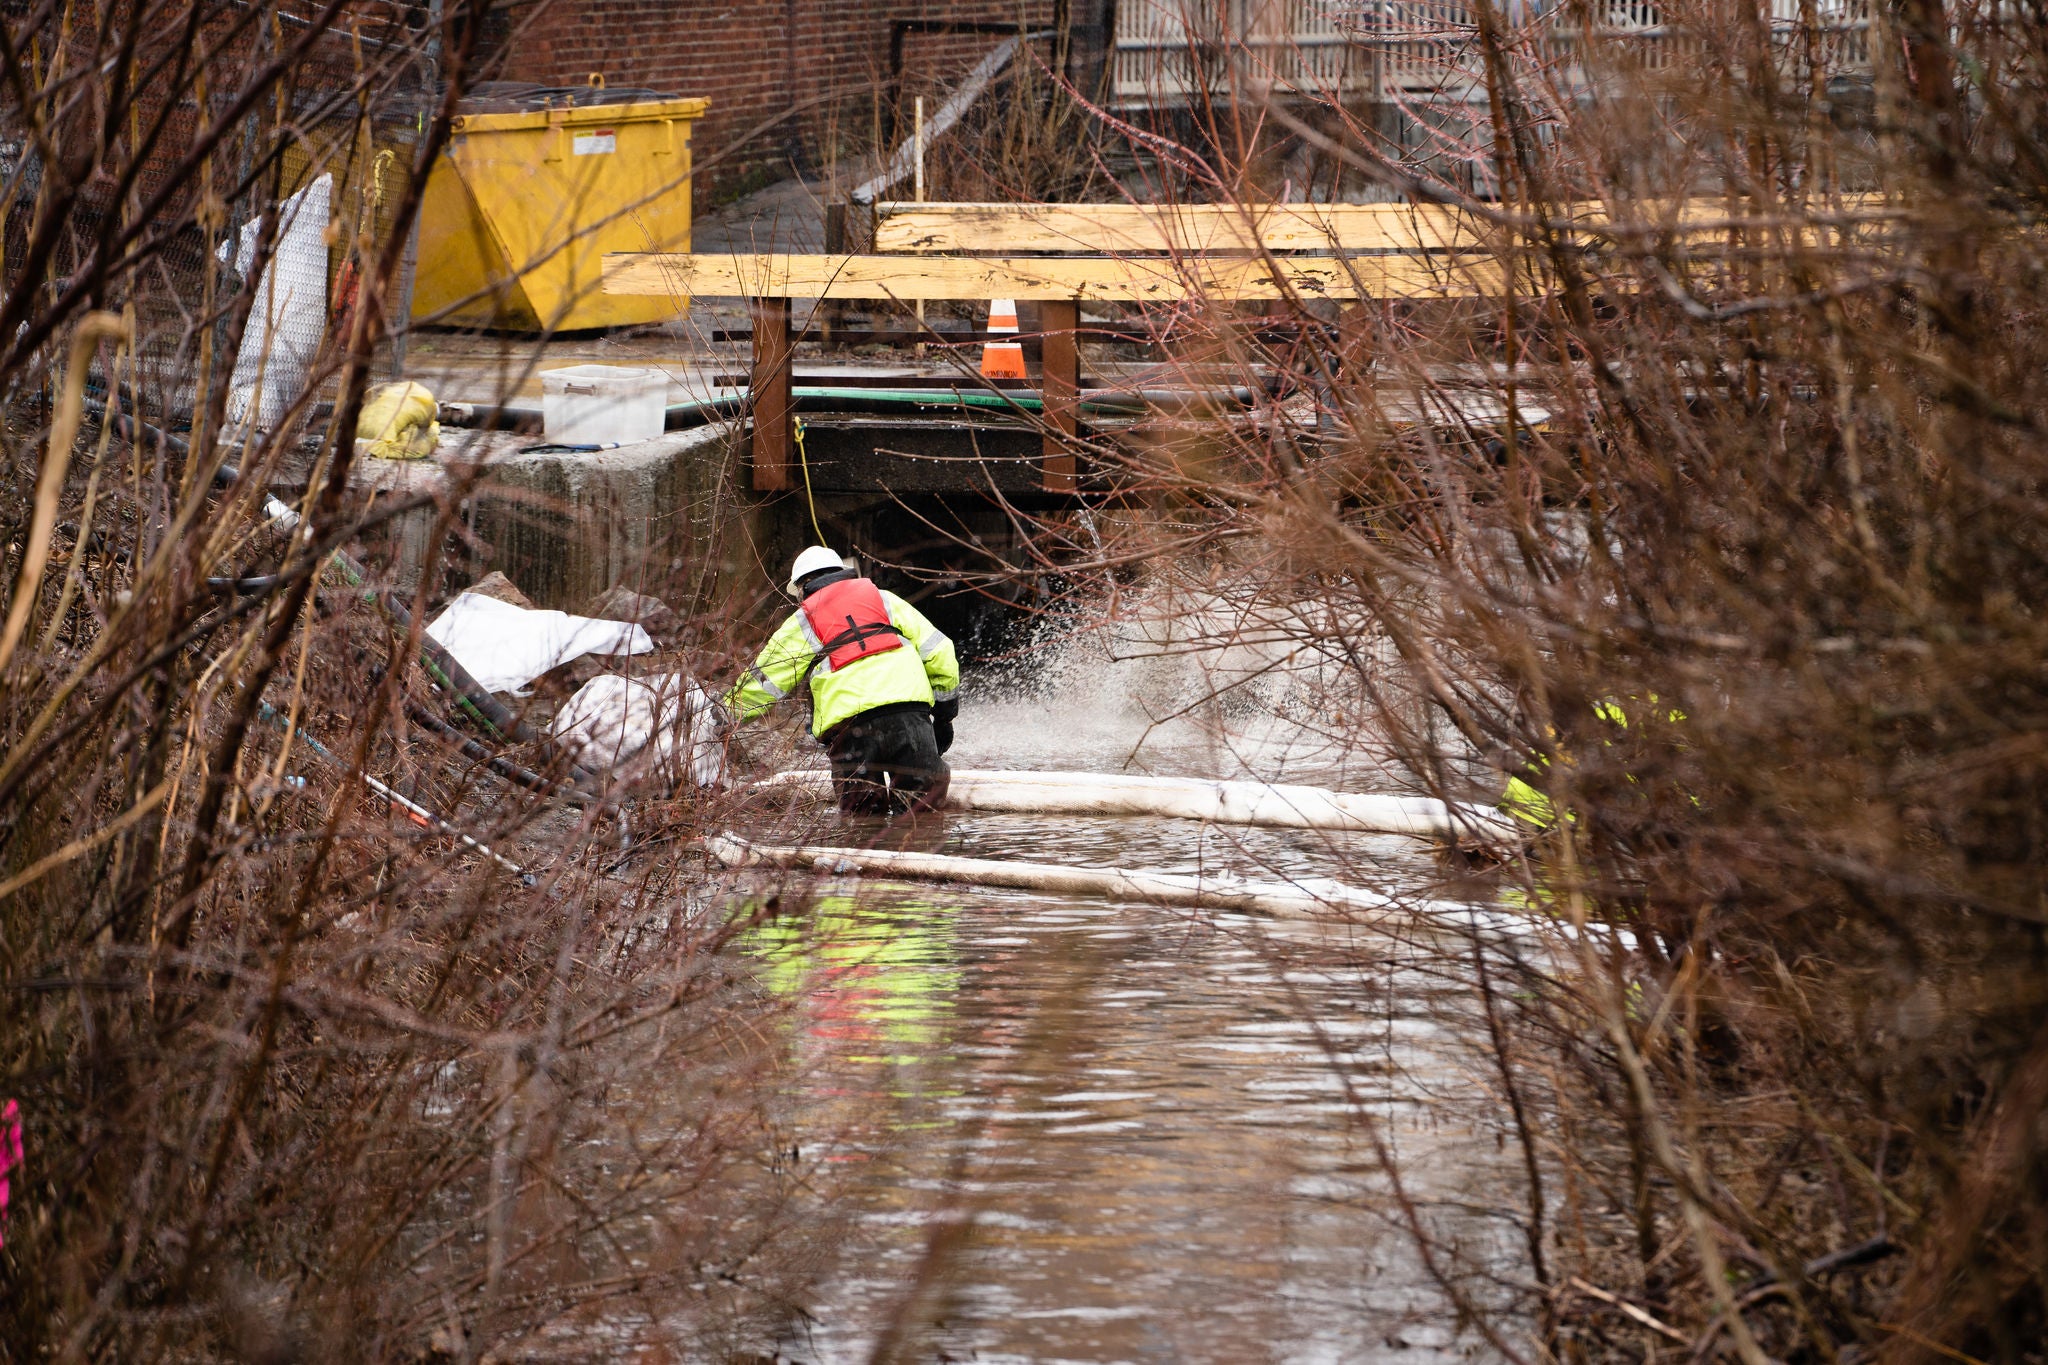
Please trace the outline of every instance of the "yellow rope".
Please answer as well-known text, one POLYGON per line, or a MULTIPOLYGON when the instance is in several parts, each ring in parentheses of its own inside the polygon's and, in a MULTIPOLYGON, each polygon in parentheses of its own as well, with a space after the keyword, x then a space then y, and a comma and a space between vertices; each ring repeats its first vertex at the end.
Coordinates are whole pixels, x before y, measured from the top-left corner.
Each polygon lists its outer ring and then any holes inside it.
POLYGON ((377 151, 372 163, 370 182, 365 188, 363 207, 364 214, 373 219, 381 207, 384 196, 384 176, 387 169, 395 160, 395 154, 390 148, 377 151))
POLYGON ((803 476, 807 505, 817 544, 823 545, 827 542, 818 523, 808 466, 805 445, 806 424, 799 417, 794 419, 793 433, 803 476))

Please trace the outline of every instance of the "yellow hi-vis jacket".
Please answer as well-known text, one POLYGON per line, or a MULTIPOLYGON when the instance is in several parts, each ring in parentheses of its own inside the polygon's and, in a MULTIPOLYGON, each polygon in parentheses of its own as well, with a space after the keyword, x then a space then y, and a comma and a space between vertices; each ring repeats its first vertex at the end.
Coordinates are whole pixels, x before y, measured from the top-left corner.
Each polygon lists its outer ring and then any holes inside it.
POLYGON ((820 652, 821 644, 800 608, 775 632, 723 701, 739 721, 758 717, 796 689, 808 668, 813 711, 812 732, 819 736, 852 717, 881 706, 911 702, 932 704, 953 699, 959 684, 959 666, 953 643, 910 604, 891 592, 880 591, 892 625, 905 642, 903 647, 857 657, 836 670, 820 652))
MULTIPOLYGON (((1539 829, 1547 829, 1557 822, 1557 812, 1550 796, 1519 774, 1509 776, 1504 792, 1497 804, 1498 809, 1515 819, 1539 829)), ((1621 730, 1630 729, 1628 712, 1611 699, 1595 703, 1592 709, 1598 718, 1621 730)), ((1523 770, 1540 782, 1550 765, 1550 758, 1539 753, 1523 770)), ((1662 718, 1675 727, 1686 720, 1683 710, 1672 708, 1662 718)), ((1653 707, 1660 703, 1655 693, 1647 696, 1647 702, 1653 707)), ((1575 820, 1576 816, 1567 810, 1564 819, 1575 820)), ((1637 779, 1630 773, 1627 780, 1633 784, 1637 779)), ((1692 803, 1697 807, 1699 798, 1691 797, 1692 803)), ((1657 718, 1652 711, 1647 717, 1653 721, 1657 718)))

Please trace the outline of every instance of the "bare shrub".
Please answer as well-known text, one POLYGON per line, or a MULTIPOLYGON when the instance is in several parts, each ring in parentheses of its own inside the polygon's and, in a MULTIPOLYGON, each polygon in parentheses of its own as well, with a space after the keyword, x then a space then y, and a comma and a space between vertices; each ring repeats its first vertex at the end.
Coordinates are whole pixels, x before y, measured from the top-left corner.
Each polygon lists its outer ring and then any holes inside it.
POLYGON ((0 656, 0 1094, 19 1103, 26 1143, 0 1250, 0 1334, 26 1358, 474 1359, 494 1350, 717 1349, 782 1322, 808 1272, 807 1232, 824 1187, 796 1170, 776 1129, 781 1056, 763 1026, 777 1008, 724 953, 750 921, 711 901, 684 847, 718 809, 708 796, 639 803, 631 821, 505 713, 458 707, 450 680, 420 667, 420 628, 468 475, 435 502, 420 590, 398 595, 344 552, 421 502, 351 493, 356 416, 392 336, 422 176, 444 147, 457 101, 489 71, 478 46, 486 5, 413 6, 9 5, 3 38, 7 288, 0 323, 7 626, 0 656), (361 281, 357 307, 304 337, 275 336, 265 281, 286 236, 279 205, 330 175, 334 228, 315 268, 348 260, 361 281), (235 363, 252 328, 272 366, 258 399, 235 363), (308 492, 284 514, 267 491, 296 478, 308 492))

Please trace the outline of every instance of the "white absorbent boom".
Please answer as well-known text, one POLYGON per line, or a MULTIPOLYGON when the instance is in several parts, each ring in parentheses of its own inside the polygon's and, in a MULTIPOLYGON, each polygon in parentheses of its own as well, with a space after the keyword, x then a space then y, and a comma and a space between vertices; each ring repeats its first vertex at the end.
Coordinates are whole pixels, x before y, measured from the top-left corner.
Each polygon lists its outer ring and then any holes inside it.
MULTIPOLYGON (((1425 838, 1496 842, 1515 836, 1513 821, 1489 807, 1425 797, 1344 793, 1306 785, 1073 772, 1040 772, 956 769, 953 773, 945 807, 956 810, 1107 815, 1144 815, 1191 819, 1220 824, 1403 834, 1425 838)), ((759 788, 794 787, 823 797, 829 794, 830 774, 820 769, 781 772, 757 784, 759 788)))
POLYGON ((1225 872, 1184 875, 1142 870, 1079 867, 959 857, 917 852, 836 847, 800 847, 759 844, 730 833, 707 836, 702 845, 717 862, 732 868, 764 866, 1009 888, 1180 907, 1216 909, 1291 919, 1312 919, 1333 914, 1382 916, 1424 908, 1455 915, 1464 913, 1457 907, 1438 907, 1426 902, 1404 902, 1383 894, 1321 878, 1305 878, 1287 882, 1250 881, 1225 872))

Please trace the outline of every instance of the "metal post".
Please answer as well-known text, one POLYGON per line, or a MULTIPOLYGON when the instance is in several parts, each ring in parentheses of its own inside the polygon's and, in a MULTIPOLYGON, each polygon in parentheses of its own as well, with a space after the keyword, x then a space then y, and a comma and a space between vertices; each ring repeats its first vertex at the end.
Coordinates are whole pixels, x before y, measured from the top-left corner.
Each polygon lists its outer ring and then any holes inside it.
POLYGON ((396 314, 386 314, 391 337, 390 377, 394 380, 403 379, 411 315, 420 226, 417 210, 409 231, 400 269, 399 304, 396 314))
MULTIPOLYGON (((834 256, 847 254, 847 218, 849 205, 843 203, 832 203, 825 206, 823 226, 825 254, 834 256)), ((844 329, 844 306, 843 301, 828 299, 820 301, 814 312, 822 343, 828 348, 839 346, 839 335, 844 329)), ((836 179, 828 174, 828 184, 837 189, 836 179)))

